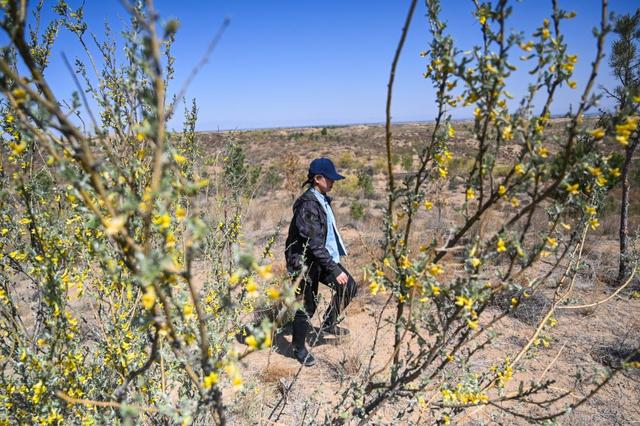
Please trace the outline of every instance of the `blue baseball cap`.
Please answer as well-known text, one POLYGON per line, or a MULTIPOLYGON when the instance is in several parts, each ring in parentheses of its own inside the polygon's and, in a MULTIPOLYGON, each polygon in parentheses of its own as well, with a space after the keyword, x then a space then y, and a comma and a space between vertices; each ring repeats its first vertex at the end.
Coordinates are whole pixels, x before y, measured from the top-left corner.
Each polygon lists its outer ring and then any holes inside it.
POLYGON ((337 173, 336 169, 332 161, 327 158, 322 157, 314 159, 310 164, 308 174, 310 178, 316 175, 321 175, 325 177, 334 181, 345 179, 345 177, 337 173))

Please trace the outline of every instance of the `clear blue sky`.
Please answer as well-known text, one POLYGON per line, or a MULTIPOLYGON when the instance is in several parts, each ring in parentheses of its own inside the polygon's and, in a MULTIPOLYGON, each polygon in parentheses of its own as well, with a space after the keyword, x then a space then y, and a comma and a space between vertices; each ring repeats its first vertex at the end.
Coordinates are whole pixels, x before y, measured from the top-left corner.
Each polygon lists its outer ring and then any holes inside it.
MULTIPOLYGON (((187 93, 188 98, 196 97, 200 109, 198 129, 205 130, 379 122, 384 120, 386 86, 390 65, 409 4, 408 0, 334 0, 312 1, 276 0, 268 1, 238 0, 198 1, 155 0, 160 16, 178 18, 181 24, 174 47, 176 75, 172 90, 177 91, 201 57, 225 17, 231 17, 231 23, 209 62, 192 83, 187 93)), ((395 121, 431 120, 434 116, 435 104, 430 83, 421 77, 426 63, 418 54, 428 46, 429 38, 424 2, 420 0, 397 73, 393 111, 395 121)), ((575 74, 578 90, 565 88, 560 91, 552 113, 563 113, 575 102, 595 54, 595 41, 590 30, 599 23, 600 6, 597 0, 559 0, 560 8, 577 11, 577 18, 563 22, 570 53, 580 55, 575 74)), ((471 0, 443 0, 443 16, 461 48, 467 48, 479 41, 480 31, 472 14, 473 6, 471 0)), ((88 0, 84 7, 89 26, 99 37, 106 19, 116 32, 128 22, 127 13, 118 0, 88 0)), ((72 79, 62 63, 61 52, 72 58, 81 54, 71 35, 61 33, 48 73, 59 96, 67 95, 73 87, 72 79)), ((550 13, 551 1, 525 0, 520 2, 512 1, 515 10, 509 25, 530 34, 550 13)), ((631 0, 610 0, 610 10, 626 14, 637 6, 631 0)), ((511 78, 510 92, 521 94, 528 84, 521 76, 511 78)), ((597 82, 608 87, 615 85, 608 67, 605 63, 597 82)), ((454 118, 470 117, 469 110, 453 110, 454 118)), ((78 6, 78 1, 68 0, 71 6, 78 6)), ((179 128, 181 119, 170 123, 179 128)), ((516 49, 515 63, 521 51, 516 49)), ((602 106, 611 105, 605 99, 602 106)))

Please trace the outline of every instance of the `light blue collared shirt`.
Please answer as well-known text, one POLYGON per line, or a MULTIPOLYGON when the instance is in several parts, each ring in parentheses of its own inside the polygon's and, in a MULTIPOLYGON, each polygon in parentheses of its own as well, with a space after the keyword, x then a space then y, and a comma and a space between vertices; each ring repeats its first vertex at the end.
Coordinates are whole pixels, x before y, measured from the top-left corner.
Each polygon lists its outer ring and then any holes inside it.
POLYGON ((337 229, 335 218, 330 205, 325 196, 320 192, 314 188, 310 189, 323 208, 327 217, 327 236, 325 246, 335 263, 340 263, 340 256, 346 256, 347 254, 345 246, 337 229))

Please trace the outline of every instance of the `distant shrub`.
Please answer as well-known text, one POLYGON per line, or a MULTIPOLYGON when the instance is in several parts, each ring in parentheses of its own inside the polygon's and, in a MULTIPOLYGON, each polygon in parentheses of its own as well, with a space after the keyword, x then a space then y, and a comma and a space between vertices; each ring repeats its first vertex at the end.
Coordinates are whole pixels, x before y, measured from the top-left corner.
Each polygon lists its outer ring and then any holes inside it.
POLYGON ((449 164, 449 171, 452 176, 463 174, 468 174, 472 170, 475 160, 474 158, 461 156, 453 158, 449 164))
POLYGON ((353 169, 357 162, 354 156, 351 152, 343 152, 339 157, 337 161, 338 166, 345 169, 353 169))
POLYGON ((279 189, 282 185, 284 179, 280 170, 276 166, 271 166, 266 172, 263 181, 263 186, 272 189, 279 189))
POLYGON ((408 172, 412 171, 413 167, 413 155, 410 153, 402 156, 401 159, 402 168, 406 171, 408 172))
POLYGON ((499 164, 495 166, 493 171, 495 176, 498 177, 504 177, 508 175, 508 174, 511 170, 511 166, 507 164, 499 164))
POLYGON ((355 220, 361 220, 364 216, 364 205, 360 202, 356 200, 357 201, 353 201, 350 207, 350 213, 351 217, 355 220))
POLYGON ((275 166, 271 166, 264 171, 263 172, 262 168, 256 167, 253 169, 260 171, 259 175, 255 177, 255 192, 254 196, 260 196, 265 195, 272 191, 280 189, 284 181, 283 172, 282 170, 275 166))
POLYGON ((358 177, 351 175, 345 177, 345 179, 340 181, 335 184, 333 191, 338 196, 345 197, 352 197, 356 195, 359 187, 358 182, 358 177))
POLYGON ((358 184, 359 188, 363 190, 363 194, 367 197, 371 197, 373 195, 374 191, 372 175, 373 175, 373 169, 369 167, 367 168, 363 168, 359 170, 357 174, 358 184))
POLYGON ((375 173, 385 173, 387 170, 387 162, 386 158, 382 157, 377 157, 374 162, 373 167, 375 173))

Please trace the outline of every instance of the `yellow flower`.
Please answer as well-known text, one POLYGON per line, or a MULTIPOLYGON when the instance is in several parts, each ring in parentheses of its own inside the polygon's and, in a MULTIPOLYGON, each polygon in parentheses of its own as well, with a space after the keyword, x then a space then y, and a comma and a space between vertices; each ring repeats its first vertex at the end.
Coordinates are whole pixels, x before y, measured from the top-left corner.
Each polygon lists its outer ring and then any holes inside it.
POLYGON ((18 155, 22 154, 25 150, 27 146, 27 145, 26 141, 22 141, 22 142, 18 144, 14 142, 10 142, 9 145, 14 155, 18 155))
POLYGON ((473 257, 469 259, 469 263, 475 268, 477 268, 482 263, 481 260, 476 257, 473 257))
POLYGON ((475 193, 473 189, 474 188, 468 188, 466 191, 466 199, 471 199, 475 198, 475 193))
POLYGON ((370 283, 369 288, 371 295, 375 296, 378 292, 380 288, 380 284, 374 281, 370 283))
POLYGON ((173 232, 168 232, 166 238, 165 243, 165 247, 167 248, 171 248, 175 247, 176 240, 173 232))
POLYGON ((571 89, 575 89, 577 85, 577 83, 575 81, 571 80, 569 82, 568 80, 568 85, 571 89))
POLYGON ((515 165, 514 170, 516 174, 520 175, 524 174, 524 170, 523 166, 519 163, 515 165))
POLYGON ((194 306, 189 303, 185 303, 185 304, 183 307, 183 314, 186 320, 191 318, 194 317, 194 306))
POLYGON ((586 206, 585 208, 585 212, 591 215, 595 215, 597 210, 596 207, 592 206, 586 206))
POLYGON ((532 49, 534 45, 533 41, 529 41, 529 42, 525 44, 526 43, 520 43, 520 48, 528 52, 532 49))
POLYGON ((214 372, 212 372, 204 378, 203 387, 206 389, 208 389, 215 385, 218 381, 218 374, 214 372))
POLYGON ((611 169, 611 173, 613 177, 619 177, 621 174, 621 172, 619 168, 613 168, 615 169, 611 169))
POLYGON ((544 147, 539 147, 537 151, 538 155, 540 155, 540 157, 545 158, 548 156, 548 149, 544 147))
POLYGON ((249 277, 247 281, 245 288, 248 294, 251 296, 255 295, 258 289, 258 286, 253 278, 249 277))
POLYGON ((624 146, 627 146, 628 144, 628 136, 626 135, 617 135, 615 138, 617 142, 624 146))
POLYGON ((26 98, 27 92, 22 88, 14 88, 11 93, 12 95, 15 99, 18 104, 22 103, 26 98))
POLYGON ((257 269, 258 275, 263 279, 268 280, 272 279, 274 275, 272 272, 272 264, 267 264, 269 265, 259 266, 257 269))
POLYGON ((431 210, 433 207, 433 203, 429 201, 424 201, 424 204, 423 204, 426 210, 431 210))
POLYGON ((128 218, 124 215, 120 215, 115 217, 109 218, 105 220, 105 229, 104 233, 109 236, 118 234, 124 229, 124 225, 128 218))
POLYGON ((42 394, 46 391, 47 387, 43 383, 41 379, 37 384, 34 385, 32 389, 34 394, 32 398, 31 398, 34 403, 38 403, 40 401, 42 394))
POLYGON ((232 384, 235 389, 238 389, 242 387, 243 385, 243 381, 242 377, 238 374, 236 374, 232 379, 232 384))
POLYGON ((281 294, 280 290, 274 287, 269 287, 271 288, 268 288, 266 293, 270 300, 274 301, 280 298, 281 294))
POLYGON ((563 222, 559 224, 564 228, 564 229, 568 231, 569 230, 571 230, 571 225, 569 224, 567 224, 563 222))
POLYGON ((431 290, 434 296, 438 296, 439 295, 441 291, 440 287, 434 284, 431 284, 431 290))
POLYGON ((229 284, 234 285, 238 283, 241 277, 241 273, 239 271, 235 271, 230 277, 229 280, 229 284))
POLYGON ((505 186, 504 185, 500 185, 498 189, 498 195, 500 196, 504 196, 506 194, 507 190, 505 186))
POLYGON ((506 251, 506 248, 504 240, 501 239, 503 238, 499 238, 497 242, 497 252, 501 253, 502 252, 506 251))
POLYGON ((455 299, 455 305, 463 307, 467 310, 471 310, 473 306, 473 300, 464 296, 456 296, 455 299))
POLYGON ((143 306, 145 309, 150 310, 154 305, 156 301, 156 294, 155 290, 153 286, 149 286, 147 287, 146 287, 144 295, 142 297, 142 302, 143 306))
POLYGON ((580 189, 579 183, 572 184, 566 183, 568 184, 565 184, 566 191, 573 195, 575 195, 579 194, 579 187, 580 189))
POLYGON ((257 349, 258 345, 256 338, 252 335, 249 335, 251 336, 246 337, 245 342, 246 345, 253 349, 257 349))
POLYGON ((472 330, 476 330, 478 327, 478 320, 473 320, 467 319, 467 323, 468 327, 472 330))
POLYGON ((164 213, 163 215, 158 215, 154 216, 153 220, 152 220, 154 224, 159 226, 162 229, 168 229, 171 223, 171 218, 168 213, 164 213))
POLYGON ((186 217, 186 213, 187 213, 186 209, 181 206, 178 206, 175 213, 178 220, 181 221, 186 217))
POLYGON ((263 349, 264 348, 268 348, 271 347, 272 343, 272 341, 271 334, 267 334, 262 344, 263 349))
POLYGON ((640 117, 636 116, 630 116, 626 118, 624 124, 619 124, 615 126, 616 132, 616 141, 625 146, 628 145, 628 139, 632 132, 636 130, 640 117))
POLYGON ((589 171, 592 176, 597 177, 601 176, 602 172, 600 168, 601 167, 594 167, 588 166, 587 169, 589 171))
POLYGON ((448 171, 446 167, 439 167, 438 170, 439 174, 441 178, 446 178, 447 176, 448 171))
POLYGON ((517 198, 516 197, 512 197, 510 202, 513 207, 516 208, 520 205, 520 200, 517 198))
POLYGON ((605 130, 601 127, 598 127, 590 132, 591 136, 595 139, 598 140, 604 138, 605 134, 605 130))
POLYGON ((548 28, 543 28, 541 32, 541 36, 543 40, 545 40, 550 37, 550 32, 548 28))
POLYGON ((435 264, 431 264, 428 271, 432 276, 436 276, 444 272, 444 269, 439 266, 440 265, 435 264))
POLYGON ((548 246, 552 249, 556 248, 558 244, 557 239, 552 237, 547 237, 546 240, 548 246))
POLYGON ((598 228, 600 224, 599 225, 599 221, 597 218, 593 218, 589 220, 588 223, 592 230, 594 230, 598 228))
POLYGON ((177 164, 181 165, 185 163, 187 160, 187 158, 177 153, 173 155, 173 157, 177 164))
POLYGON ((415 277, 413 276, 407 276, 405 280, 405 285, 407 288, 411 288, 415 286, 415 277))
POLYGON ((502 138, 506 141, 512 140, 513 138, 512 127, 510 124, 502 129, 502 138))
POLYGON ((27 258, 27 254, 19 251, 13 251, 9 253, 9 257, 17 261, 22 261, 26 259, 27 258))
POLYGON ((449 137, 449 138, 453 138, 455 135, 455 129, 449 124, 448 126, 447 133, 449 137))
POLYGON ((404 254, 401 258, 401 261, 400 266, 405 269, 410 268, 412 264, 408 257, 405 255, 404 254))

